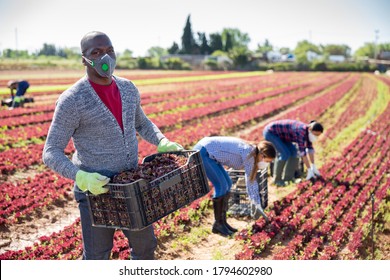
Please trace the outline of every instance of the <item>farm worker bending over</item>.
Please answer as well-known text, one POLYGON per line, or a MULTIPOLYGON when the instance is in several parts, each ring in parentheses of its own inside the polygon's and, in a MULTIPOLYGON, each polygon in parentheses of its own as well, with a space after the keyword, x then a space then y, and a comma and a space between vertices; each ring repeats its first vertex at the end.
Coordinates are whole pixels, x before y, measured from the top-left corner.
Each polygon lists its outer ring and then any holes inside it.
MULTIPOLYGON (((46 165, 63 176, 75 180, 74 194, 79 206, 82 226, 83 246, 83 259, 109 259, 113 245, 114 228, 100 228, 92 226, 85 192, 89 191, 93 194, 98 195, 108 192, 108 188, 103 187, 109 182, 109 177, 122 171, 137 168, 138 160, 138 149, 137 132, 147 141, 157 146, 159 152, 174 151, 183 149, 179 144, 169 141, 144 113, 140 105, 140 93, 133 83, 126 79, 112 75, 116 64, 116 56, 111 41, 105 33, 95 31, 86 34, 81 41, 82 60, 86 68, 86 76, 82 78, 71 87, 61 94, 57 102, 52 122, 48 134, 43 153, 43 160, 46 165), (71 162, 65 154, 64 150, 71 138, 76 149, 71 162)), ((153 259, 157 242, 154 233, 153 226, 139 231, 123 231, 129 241, 132 259, 153 259)))
POLYGON ((308 180, 317 176, 321 176, 315 165, 314 160, 314 151, 313 144, 322 133, 323 131, 323 126, 319 123, 315 121, 311 121, 309 125, 300 121, 287 119, 285 120, 279 120, 269 123, 264 129, 263 134, 265 139, 273 143, 279 154, 278 159, 278 163, 275 167, 274 172, 274 183, 278 186, 284 186, 286 182, 282 180, 282 173, 287 161, 291 158, 297 158, 297 150, 293 142, 297 143, 299 150, 299 154, 302 158, 304 163, 308 170, 306 179, 308 180))
POLYGON ((262 214, 266 220, 267 218, 261 206, 261 200, 258 189, 258 184, 256 180, 256 174, 258 170, 267 168, 268 164, 275 158, 276 152, 272 144, 267 141, 261 141, 256 145, 234 137, 215 136, 213 137, 206 137, 202 139, 194 146, 193 150, 199 150, 205 169, 208 178, 214 186, 213 205, 215 221, 212 228, 212 233, 219 233, 225 236, 229 236, 238 230, 229 225, 226 221, 226 214, 228 206, 228 202, 232 185, 232 181, 223 166, 225 166, 236 169, 245 169, 245 179, 248 193, 252 206, 252 216, 257 220, 262 214))
POLYGON ((12 80, 8 82, 8 88, 10 88, 11 93, 11 97, 13 101, 12 104, 11 108, 22 107, 23 107, 24 98, 24 94, 25 94, 30 85, 29 84, 26 80, 12 80), (16 94, 14 94, 14 90, 16 90, 16 94))

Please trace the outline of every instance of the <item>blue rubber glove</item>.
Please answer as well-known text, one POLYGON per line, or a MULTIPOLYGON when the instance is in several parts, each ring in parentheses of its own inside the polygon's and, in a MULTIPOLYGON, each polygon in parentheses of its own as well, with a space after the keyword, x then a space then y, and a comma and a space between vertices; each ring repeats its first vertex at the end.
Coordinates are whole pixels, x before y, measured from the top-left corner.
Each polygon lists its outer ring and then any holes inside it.
POLYGON ((80 190, 84 192, 88 190, 89 191, 93 194, 96 195, 102 194, 108 192, 108 188, 104 188, 103 186, 107 184, 109 181, 111 179, 98 173, 91 173, 80 170, 76 173, 76 183, 80 190))
POLYGON ((163 138, 159 143, 157 149, 159 153, 164 152, 178 151, 183 150, 183 147, 177 143, 169 141, 167 138, 163 138))

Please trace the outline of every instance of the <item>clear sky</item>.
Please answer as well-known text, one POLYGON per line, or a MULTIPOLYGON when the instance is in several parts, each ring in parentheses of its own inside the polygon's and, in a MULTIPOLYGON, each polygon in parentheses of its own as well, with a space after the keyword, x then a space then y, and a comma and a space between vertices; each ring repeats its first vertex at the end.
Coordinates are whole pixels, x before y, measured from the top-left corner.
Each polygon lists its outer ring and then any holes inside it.
POLYGON ((204 32, 208 35, 217 32, 222 32, 223 28, 237 28, 242 32, 248 34, 251 40, 249 46, 251 50, 255 50, 258 44, 263 44, 267 38, 273 46, 295 48, 298 41, 307 39, 315 44, 347 44, 354 51, 366 42, 374 42, 377 34, 377 43, 390 43, 390 0, 236 0, 77 0, 0 0, 0 50, 7 48, 34 51, 40 49, 44 43, 54 44, 58 47, 78 47, 83 34, 93 30, 103 31, 110 37, 116 51, 131 50, 135 56, 145 55, 148 49, 153 46, 170 47, 174 41, 181 46, 181 38, 187 17, 191 15, 192 32, 204 32))

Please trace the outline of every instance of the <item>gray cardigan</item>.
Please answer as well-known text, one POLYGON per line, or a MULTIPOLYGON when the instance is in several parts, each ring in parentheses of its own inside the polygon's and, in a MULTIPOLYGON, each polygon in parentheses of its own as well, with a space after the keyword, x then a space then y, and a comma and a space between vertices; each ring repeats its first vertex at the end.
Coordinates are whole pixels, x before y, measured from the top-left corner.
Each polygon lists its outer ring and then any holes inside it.
POLYGON ((133 83, 124 78, 114 77, 120 92, 122 104, 122 115, 124 130, 122 130, 112 113, 103 103, 90 84, 87 77, 83 77, 71 87, 61 94, 56 103, 55 111, 45 144, 42 159, 47 166, 64 177, 75 180, 76 174, 80 169, 89 172, 97 172, 110 177, 124 170, 136 168, 138 163, 138 143, 136 132, 148 142, 157 145, 164 136, 161 132, 149 119, 144 113, 140 105, 140 94, 133 83), (64 149, 72 138, 76 150, 71 161, 64 153, 64 149))

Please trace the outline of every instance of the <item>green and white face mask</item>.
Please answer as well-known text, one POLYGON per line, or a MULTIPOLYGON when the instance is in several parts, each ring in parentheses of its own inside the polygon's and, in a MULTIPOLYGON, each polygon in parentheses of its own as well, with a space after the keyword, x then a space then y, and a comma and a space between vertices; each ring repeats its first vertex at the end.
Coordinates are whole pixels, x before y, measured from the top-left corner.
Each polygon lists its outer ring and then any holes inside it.
POLYGON ((102 57, 95 60, 91 60, 83 56, 82 56, 97 72, 101 77, 107 77, 107 78, 111 77, 114 71, 116 64, 116 60, 112 58, 107 54, 106 54, 102 56, 102 57))

